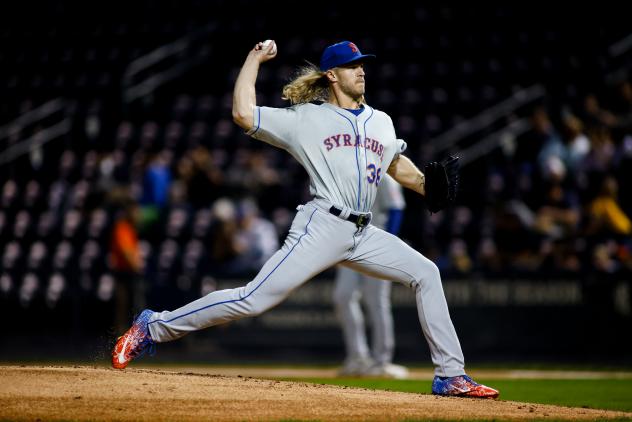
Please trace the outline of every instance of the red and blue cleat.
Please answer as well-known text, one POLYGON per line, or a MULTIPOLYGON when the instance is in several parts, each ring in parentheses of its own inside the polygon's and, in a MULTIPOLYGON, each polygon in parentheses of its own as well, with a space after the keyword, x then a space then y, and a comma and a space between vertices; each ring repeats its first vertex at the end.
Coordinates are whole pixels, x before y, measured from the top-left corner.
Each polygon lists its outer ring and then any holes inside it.
POLYGON ((148 328, 148 323, 150 318, 154 312, 146 308, 135 320, 132 325, 117 341, 112 352, 112 366, 117 369, 125 369, 131 361, 142 356, 146 353, 153 354, 155 351, 155 344, 150 335, 148 328))
POLYGON ((467 375, 460 375, 462 376, 450 377, 441 377, 435 376, 432 385, 432 393, 436 395, 481 398, 497 398, 499 395, 499 391, 481 384, 479 384, 474 381, 467 375))

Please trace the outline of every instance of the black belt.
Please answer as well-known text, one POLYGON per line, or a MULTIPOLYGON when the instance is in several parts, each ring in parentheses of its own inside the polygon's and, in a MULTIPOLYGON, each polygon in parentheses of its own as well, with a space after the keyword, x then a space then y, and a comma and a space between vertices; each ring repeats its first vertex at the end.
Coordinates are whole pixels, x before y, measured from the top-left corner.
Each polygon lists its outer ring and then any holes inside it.
MULTIPOLYGON (((371 214, 362 214, 360 215, 351 213, 347 216, 346 220, 352 222, 359 227, 366 227, 370 223, 371 219, 371 214)), ((336 216, 341 216, 342 210, 334 206, 332 206, 329 211, 332 214, 336 216)))

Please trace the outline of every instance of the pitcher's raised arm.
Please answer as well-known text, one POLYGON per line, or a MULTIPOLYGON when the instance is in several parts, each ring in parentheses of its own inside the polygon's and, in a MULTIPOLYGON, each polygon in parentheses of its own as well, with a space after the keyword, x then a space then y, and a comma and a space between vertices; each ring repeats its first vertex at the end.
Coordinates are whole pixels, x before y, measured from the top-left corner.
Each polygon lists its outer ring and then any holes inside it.
POLYGON ((233 95, 233 103, 232 114, 234 122, 245 130, 251 129, 254 120, 253 111, 256 104, 256 96, 255 85, 260 64, 275 57, 277 53, 277 48, 275 42, 273 41, 264 46, 264 42, 258 42, 249 53, 242 67, 235 84, 233 95))

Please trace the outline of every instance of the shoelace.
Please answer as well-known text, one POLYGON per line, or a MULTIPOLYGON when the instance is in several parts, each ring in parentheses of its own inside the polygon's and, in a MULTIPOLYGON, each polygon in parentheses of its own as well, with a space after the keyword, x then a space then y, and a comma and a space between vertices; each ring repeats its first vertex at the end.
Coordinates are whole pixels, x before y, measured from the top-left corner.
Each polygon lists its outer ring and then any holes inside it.
POLYGON ((447 377, 445 378, 439 378, 441 387, 449 390, 452 389, 464 389, 464 388, 468 390, 472 388, 476 387, 480 385, 474 381, 467 375, 463 375, 458 377, 452 378, 447 377))
POLYGON ((156 352, 156 346, 152 339, 148 335, 144 335, 144 337, 136 346, 130 354, 133 359, 139 358, 145 355, 145 354, 149 354, 149 356, 154 356, 156 352))
POLYGON ((474 385, 474 386, 478 386, 481 385, 471 379, 469 376, 465 375, 461 376, 468 382, 474 385))

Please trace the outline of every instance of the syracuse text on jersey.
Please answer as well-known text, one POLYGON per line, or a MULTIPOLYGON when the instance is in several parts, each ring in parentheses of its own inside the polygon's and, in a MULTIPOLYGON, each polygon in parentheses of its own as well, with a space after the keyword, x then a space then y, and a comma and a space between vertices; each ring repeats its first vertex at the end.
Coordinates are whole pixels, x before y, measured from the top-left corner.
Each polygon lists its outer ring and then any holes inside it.
POLYGON ((359 146, 369 150, 379 155, 382 160, 384 159, 384 146, 377 140, 369 138, 364 138, 364 145, 362 145, 359 134, 356 138, 355 144, 350 141, 354 136, 344 133, 346 134, 341 134, 333 135, 325 139, 323 142, 326 147, 327 151, 340 147, 355 147, 359 146))

